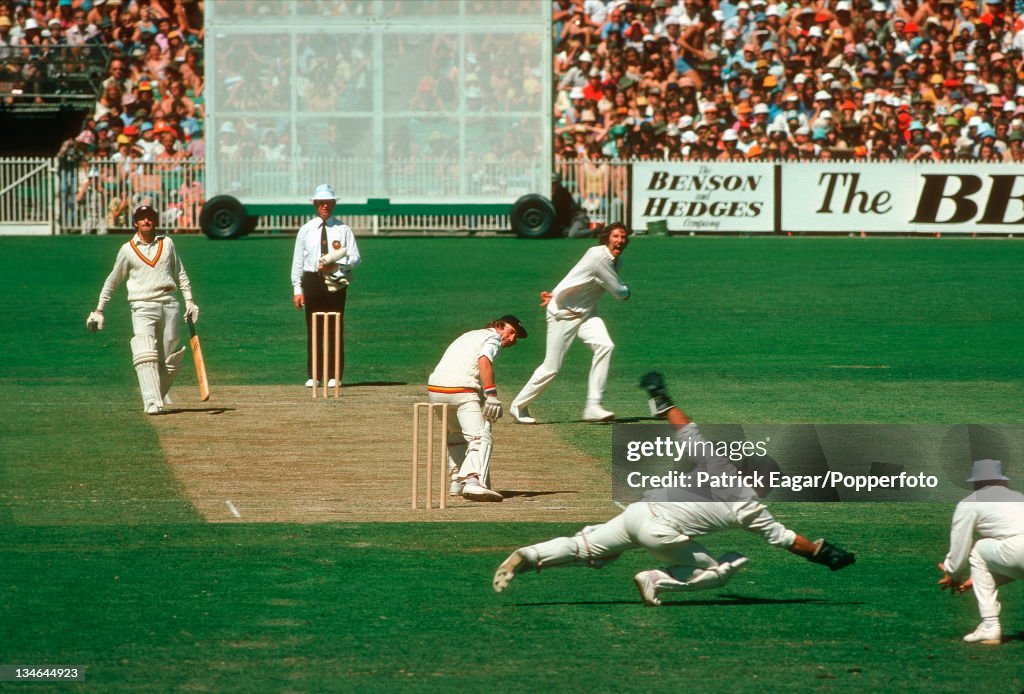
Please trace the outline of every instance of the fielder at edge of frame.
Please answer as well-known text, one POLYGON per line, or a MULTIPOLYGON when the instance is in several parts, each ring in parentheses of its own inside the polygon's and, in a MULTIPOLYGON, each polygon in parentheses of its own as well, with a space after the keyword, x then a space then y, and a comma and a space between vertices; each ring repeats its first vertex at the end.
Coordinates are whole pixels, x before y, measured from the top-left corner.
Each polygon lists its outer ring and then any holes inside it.
POLYGON ((953 595, 973 588, 982 621, 974 631, 964 636, 963 642, 997 646, 1002 642, 1001 607, 997 587, 1018 580, 1024 580, 1024 494, 1008 488, 1009 478, 1004 475, 1001 460, 983 459, 972 462, 972 476, 965 481, 973 485, 974 491, 958 503, 954 512, 950 534, 950 550, 938 567, 944 574, 938 583, 942 589, 950 589, 953 595))
MULTIPOLYGON (((622 513, 603 524, 586 527, 571 537, 562 537, 516 549, 498 568, 492 580, 494 591, 503 592, 518 573, 567 566, 585 566, 601 568, 631 549, 644 549, 664 566, 637 572, 634 582, 644 603, 650 606, 661 606, 661 593, 695 591, 721 588, 748 562, 748 558, 736 552, 726 552, 716 558, 696 539, 713 533, 733 529, 742 529, 759 535, 770 544, 787 550, 836 571, 854 563, 855 555, 821 539, 813 543, 777 521, 760 500, 768 492, 766 488, 735 487, 685 490, 686 498, 699 498, 695 501, 646 501, 630 504, 622 513)), ((649 394, 653 413, 667 418, 676 431, 675 436, 680 443, 698 443, 704 440, 697 424, 671 402, 660 373, 650 372, 643 377, 640 384, 649 394)), ((769 457, 750 458, 736 466, 710 449, 711 453, 690 456, 696 467, 710 472, 716 477, 722 474, 751 476, 754 471, 765 473, 778 465, 769 457)), ((689 445, 688 450, 704 451, 710 448, 702 445, 689 445)))
POLYGON ((430 403, 447 403, 456 415, 448 418, 448 467, 451 478, 450 496, 460 496, 471 501, 502 502, 503 496, 491 488, 490 463, 492 447, 492 423, 503 415, 502 403, 498 396, 493 363, 503 348, 511 347, 520 339, 525 339, 528 334, 519 319, 512 315, 505 315, 488 323, 486 327, 464 333, 450 344, 428 379, 428 394, 430 403))
POLYGON ((122 281, 126 281, 133 331, 130 343, 145 413, 149 415, 161 414, 166 406, 172 404, 169 391, 184 358, 186 347, 177 348, 179 340, 179 304, 174 294, 179 288, 185 300, 185 318, 197 323, 200 310, 193 300, 190 280, 170 238, 157 232, 158 213, 152 206, 145 204, 135 208, 132 219, 137 233, 119 249, 114 265, 101 290, 96 308, 88 316, 86 326, 91 333, 103 329, 105 307, 122 281))

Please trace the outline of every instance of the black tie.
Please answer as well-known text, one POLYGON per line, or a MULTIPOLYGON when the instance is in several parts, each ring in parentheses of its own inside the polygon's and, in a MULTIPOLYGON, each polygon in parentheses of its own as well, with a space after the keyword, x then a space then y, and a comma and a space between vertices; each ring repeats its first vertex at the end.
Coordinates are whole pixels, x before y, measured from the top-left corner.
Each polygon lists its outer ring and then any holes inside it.
POLYGON ((320 248, 320 252, 321 256, 328 254, 328 239, 327 232, 326 221, 323 221, 321 227, 320 248))

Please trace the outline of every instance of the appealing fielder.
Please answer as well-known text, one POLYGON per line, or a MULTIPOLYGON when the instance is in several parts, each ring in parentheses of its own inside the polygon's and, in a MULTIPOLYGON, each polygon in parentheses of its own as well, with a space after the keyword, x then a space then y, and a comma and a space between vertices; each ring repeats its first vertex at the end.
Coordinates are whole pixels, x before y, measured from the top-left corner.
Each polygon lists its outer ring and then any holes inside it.
POLYGON ((541 292, 541 306, 546 306, 547 334, 545 359, 510 405, 510 414, 518 423, 533 424, 537 421, 528 411, 529 404, 536 400, 558 374, 571 343, 577 337, 594 353, 588 380, 588 392, 582 419, 591 422, 604 422, 614 418, 614 413, 605 409, 602 404, 614 344, 603 321, 596 311, 598 301, 606 291, 622 301, 630 298, 630 291, 617 274, 619 259, 629 243, 629 233, 624 224, 618 222, 605 227, 599 235, 599 245, 591 248, 550 293, 541 292))
POLYGON ((1001 461, 986 459, 973 462, 971 477, 967 481, 973 483, 975 491, 960 501, 954 512, 950 536, 950 551, 938 567, 945 574, 938 584, 944 589, 948 588, 955 593, 973 588, 982 621, 974 631, 962 638, 965 642, 999 645, 1002 635, 1000 620, 1001 605, 998 599, 998 586, 1016 580, 1024 579, 1024 495, 1007 487, 1008 478, 1003 475, 1001 461))
POLYGON ((87 328, 93 332, 104 328, 104 308, 121 282, 126 281, 134 334, 130 342, 145 412, 152 415, 161 413, 164 406, 170 404, 169 391, 184 357, 185 347, 177 348, 179 340, 179 304, 174 294, 179 288, 185 300, 185 318, 198 321, 199 309, 193 300, 190 280, 170 238, 156 233, 158 214, 150 205, 142 205, 133 212, 133 221, 137 234, 119 249, 114 266, 103 285, 96 308, 87 318, 87 328))
POLYGON ((322 376, 328 380, 328 388, 341 381, 344 369, 344 317, 348 286, 352 279, 352 270, 362 262, 355 237, 350 227, 332 215, 337 199, 334 189, 325 183, 317 187, 311 200, 316 210, 316 216, 301 227, 296 237, 291 268, 291 281, 293 288, 293 302, 296 309, 305 309, 307 340, 307 387, 317 387, 312 378, 313 359, 323 364, 323 343, 313 344, 312 335, 313 314, 317 312, 336 312, 340 314, 341 326, 341 339, 336 345, 333 333, 328 333, 328 371, 322 376), (330 358, 336 349, 339 356, 340 371, 334 374, 334 360, 330 358))
POLYGON ((485 328, 464 333, 449 346, 428 379, 429 402, 444 403, 455 409, 456 417, 448 419, 449 470, 452 478, 450 494, 474 501, 501 502, 504 497, 491 489, 490 464, 492 445, 492 423, 503 415, 502 404, 498 398, 493 363, 502 349, 514 345, 516 341, 527 337, 527 332, 516 316, 506 315, 489 323, 485 328))
MULTIPOLYGON (((726 501, 686 501, 642 502, 630 504, 622 513, 604 524, 586 527, 573 537, 563 537, 517 549, 497 568, 492 585, 497 592, 503 591, 516 575, 525 571, 574 565, 600 568, 616 559, 627 550, 642 548, 668 566, 642 571, 633 577, 645 605, 659 606, 662 592, 707 590, 722 587, 749 560, 741 554, 729 551, 716 559, 695 539, 706 534, 737 528, 760 534, 766 541, 836 571, 855 562, 854 555, 823 540, 811 542, 775 520, 759 499, 768 492, 764 489, 737 488, 726 501)), ((676 429, 676 438, 699 439, 701 435, 696 424, 670 400, 660 374, 652 372, 643 377, 641 384, 649 393, 654 411, 665 416, 676 429)), ((714 456, 694 462, 709 469, 722 471, 731 467, 727 460, 714 456)), ((732 466, 732 475, 742 471, 732 466)))

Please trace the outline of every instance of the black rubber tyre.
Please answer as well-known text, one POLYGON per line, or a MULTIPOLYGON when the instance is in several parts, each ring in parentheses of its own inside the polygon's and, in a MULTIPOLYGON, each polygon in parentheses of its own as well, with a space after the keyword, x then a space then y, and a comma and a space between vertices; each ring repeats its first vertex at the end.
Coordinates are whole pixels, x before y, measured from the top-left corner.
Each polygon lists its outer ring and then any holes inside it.
POLYGON ((259 219, 257 216, 247 216, 245 224, 241 235, 246 236, 252 233, 257 227, 259 219))
POLYGON ((556 215, 555 207, 549 199, 539 194, 528 194, 518 199, 513 205, 510 212, 511 229, 521 238, 542 238, 549 235, 553 232, 556 215))
POLYGON ((249 218, 246 213, 245 208, 238 200, 231 196, 221 195, 208 200, 204 205, 200 217, 200 226, 205 234, 211 239, 218 240, 224 240, 236 238, 246 233, 249 218))

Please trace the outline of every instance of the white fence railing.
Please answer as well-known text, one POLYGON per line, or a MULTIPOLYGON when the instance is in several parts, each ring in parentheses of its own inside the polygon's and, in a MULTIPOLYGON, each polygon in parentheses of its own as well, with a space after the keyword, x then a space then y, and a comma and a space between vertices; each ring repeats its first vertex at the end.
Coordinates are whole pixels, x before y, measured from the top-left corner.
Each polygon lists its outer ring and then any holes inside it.
POLYGON ((49 234, 54 232, 54 211, 57 201, 55 185, 56 163, 53 158, 14 158, 0 160, 0 234, 7 228, 17 227, 20 233, 38 233, 49 234))
MULTIPOLYGON (((131 231, 130 211, 142 203, 152 204, 160 213, 160 227, 174 233, 197 233, 204 198, 205 162, 197 160, 144 161, 137 159, 96 159, 73 165, 57 158, 0 158, 0 233, 102 233, 131 231)), ((403 215, 399 216, 352 216, 345 219, 357 233, 507 232, 511 229, 508 215, 403 215)), ((312 162, 307 174, 310 181, 332 180, 341 196, 374 198, 371 182, 365 180, 366 162, 346 159, 340 173, 337 159, 328 166, 326 162, 312 162)), ((250 167, 258 173, 247 180, 259 182, 259 190, 245 192, 246 198, 280 197, 280 191, 291 187, 283 178, 287 170, 273 162, 238 161, 231 166, 250 167)), ((532 192, 525 181, 519 186, 505 179, 502 164, 485 162, 473 174, 473 191, 480 195, 493 195, 495 190, 507 189, 516 196, 532 192)), ((417 179, 439 179, 441 171, 452 163, 439 161, 428 162, 393 162, 392 190, 414 185, 417 179)), ((256 233, 293 232, 310 217, 304 215, 260 216, 256 233)), ((445 185, 438 183, 438 197, 443 199, 445 185)))

